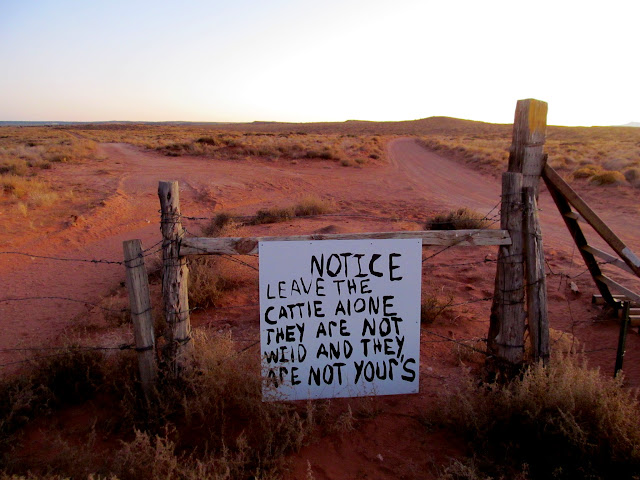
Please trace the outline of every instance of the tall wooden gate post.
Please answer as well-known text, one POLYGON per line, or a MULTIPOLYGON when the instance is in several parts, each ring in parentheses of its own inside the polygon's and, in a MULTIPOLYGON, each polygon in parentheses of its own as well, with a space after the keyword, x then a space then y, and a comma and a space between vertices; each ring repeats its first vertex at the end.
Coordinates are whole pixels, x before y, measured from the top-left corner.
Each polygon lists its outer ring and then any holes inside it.
POLYGON ((544 149, 548 103, 532 99, 518 101, 514 119, 512 144, 510 150, 508 173, 503 175, 502 207, 501 228, 509 230, 512 241, 511 247, 501 247, 499 253, 495 293, 491 312, 488 344, 490 349, 498 358, 513 364, 520 364, 524 358, 525 313, 524 309, 525 289, 524 279, 526 273, 526 292, 530 339, 534 359, 548 361, 549 351, 547 305, 544 255, 536 201, 539 189, 539 182, 546 160, 544 149))
POLYGON ((148 279, 140 240, 131 240, 123 242, 123 247, 126 272, 126 282, 130 301, 131 315, 134 328, 134 336, 139 366, 140 377, 144 394, 148 398, 157 376, 157 368, 155 356, 155 339, 148 279))
POLYGON ((524 287, 523 243, 522 226, 523 219, 522 210, 522 185, 523 177, 521 173, 505 172, 502 177, 501 229, 510 231, 512 245, 500 246, 499 251, 495 283, 495 290, 491 310, 488 340, 488 348, 498 359, 514 365, 522 364, 524 356, 524 329, 525 321, 524 300, 525 296, 524 287))
POLYGON ((171 368, 176 375, 185 365, 185 356, 191 348, 191 330, 188 297, 188 270, 185 257, 180 255, 180 248, 184 231, 182 226, 179 199, 179 188, 177 180, 172 182, 160 182, 158 189, 161 207, 161 230, 163 238, 163 293, 165 316, 167 324, 166 337, 168 341, 168 356, 171 368))
POLYGON ((544 251, 537 209, 537 200, 541 175, 546 162, 544 147, 546 135, 548 104, 534 99, 518 100, 514 119, 513 138, 509 160, 509 171, 523 173, 524 235, 525 263, 527 302, 527 314, 530 342, 534 361, 542 360, 546 364, 550 355, 548 316, 544 251))
POLYGON ((510 150, 508 172, 518 172, 523 174, 523 187, 534 187, 537 198, 539 181, 545 163, 544 148, 546 133, 548 104, 545 102, 533 99, 525 99, 517 102, 514 120, 512 143, 510 150))

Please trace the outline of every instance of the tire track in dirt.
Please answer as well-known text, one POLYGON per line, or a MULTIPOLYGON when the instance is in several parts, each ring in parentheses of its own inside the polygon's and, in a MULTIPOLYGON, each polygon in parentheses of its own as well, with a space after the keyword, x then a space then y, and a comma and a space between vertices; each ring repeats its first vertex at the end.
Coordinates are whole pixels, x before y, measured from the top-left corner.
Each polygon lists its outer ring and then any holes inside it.
MULTIPOLYGON (((211 216, 216 205, 253 211, 256 205, 284 202, 313 190, 313 181, 296 172, 263 163, 183 157, 173 158, 141 150, 125 144, 100 144, 98 154, 104 159, 99 163, 87 163, 53 171, 51 181, 62 181, 104 191, 105 197, 99 205, 72 226, 44 236, 35 235, 19 245, 1 246, 0 250, 24 251, 35 254, 66 258, 122 260, 122 241, 134 238, 141 239, 145 248, 155 244, 160 240, 157 188, 159 181, 178 180, 181 186, 181 205, 184 215, 211 216)), ((4 255, 0 260, 1 298, 44 297, 67 297, 95 304, 124 280, 124 267, 119 265, 61 262, 43 259, 4 255)), ((64 332, 82 331, 86 318, 103 315, 95 308, 62 300, 43 299, 0 303, 0 318, 11 325, 10 334, 0 336, 0 349, 35 347, 49 344, 64 332)), ((0 353, 0 364, 14 359, 14 355, 0 353)))
MULTIPOLYGON (((389 145, 390 161, 394 169, 404 174, 409 182, 431 202, 442 204, 447 208, 470 207, 482 213, 486 213, 500 201, 501 187, 501 178, 482 174, 457 161, 445 158, 420 146, 415 140, 407 138, 393 140, 389 145)), ((623 240, 637 252, 640 246, 640 223, 630 221, 617 213, 624 211, 633 212, 632 206, 620 195, 609 195, 610 188, 602 187, 585 192, 580 192, 598 213, 623 240)), ((549 193, 542 183, 539 201, 540 217, 544 243, 545 247, 572 252, 574 243, 549 193)), ((583 228, 591 243, 600 248, 605 248, 606 244, 597 237, 588 225, 584 224, 583 228)))

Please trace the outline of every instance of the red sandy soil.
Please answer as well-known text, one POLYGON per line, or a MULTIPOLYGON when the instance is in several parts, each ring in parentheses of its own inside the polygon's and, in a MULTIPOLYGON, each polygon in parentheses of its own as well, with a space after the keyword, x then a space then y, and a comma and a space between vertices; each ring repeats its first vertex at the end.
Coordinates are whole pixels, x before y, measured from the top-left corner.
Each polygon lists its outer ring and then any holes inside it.
MULTIPOLYGON (((0 233, 0 251, 17 251, 68 258, 122 260, 122 241, 140 237, 146 249, 160 241, 157 187, 159 180, 179 180, 183 215, 209 218, 222 209, 236 214, 252 214, 260 208, 289 205, 311 193, 336 202, 336 213, 361 214, 353 217, 319 217, 251 228, 251 234, 265 235, 324 232, 354 232, 417 229, 434 213, 464 206, 496 215, 500 198, 500 172, 489 176, 423 149, 413 139, 397 139, 388 144, 389 163, 349 169, 329 161, 216 160, 192 157, 167 157, 122 144, 100 144, 101 162, 72 166, 59 166, 45 173, 53 184, 74 185, 78 194, 97 200, 93 209, 46 228, 12 234, 9 228, 0 233)), ((477 359, 446 339, 481 339, 487 336, 490 301, 481 301, 493 293, 495 262, 497 247, 452 248, 444 250, 434 247, 424 250, 424 258, 437 254, 423 264, 423 292, 458 303, 429 326, 423 326, 421 349, 420 394, 351 401, 358 429, 330 432, 294 456, 289 478, 305 478, 310 471, 315 479, 370 478, 433 478, 436 466, 448 463, 448 457, 461 454, 459 444, 441 432, 426 431, 420 417, 441 391, 454 387, 477 359)), ((1 298, 44 297, 69 297, 82 302, 54 299, 0 302, 0 314, 4 327, 0 339, 0 365, 19 361, 27 354, 6 349, 51 346, 79 336, 88 340, 88 344, 113 346, 133 340, 129 327, 111 328, 100 310, 80 302, 100 303, 107 294, 114 297, 113 309, 124 306, 123 265, 64 262, 0 254, 1 298)), ((546 256, 552 274, 548 278, 550 319, 556 348, 581 344, 591 365, 601 367, 603 374, 612 375, 619 324, 590 302, 595 287, 549 195, 543 188, 539 199, 546 256), (569 281, 577 283, 581 293, 571 293, 569 281)), ((577 185, 582 196, 635 252, 640 251, 637 192, 629 187, 593 187, 577 185)), ((193 314, 192 324, 217 331, 231 329, 236 338, 248 345, 258 338, 258 308, 249 308, 210 310, 193 314)), ((628 338, 624 369, 628 386, 640 387, 640 335, 633 333, 628 338)), ((255 271, 243 272, 255 280, 223 302, 229 306, 257 303, 258 294, 255 271)), ((603 269, 636 290, 638 285, 625 274, 607 266, 603 269)), ((197 235, 204 221, 184 220, 189 233, 197 235)), ((593 231, 586 231, 589 240, 596 239, 593 231)), ((256 258, 246 257, 247 262, 256 265, 256 258)))

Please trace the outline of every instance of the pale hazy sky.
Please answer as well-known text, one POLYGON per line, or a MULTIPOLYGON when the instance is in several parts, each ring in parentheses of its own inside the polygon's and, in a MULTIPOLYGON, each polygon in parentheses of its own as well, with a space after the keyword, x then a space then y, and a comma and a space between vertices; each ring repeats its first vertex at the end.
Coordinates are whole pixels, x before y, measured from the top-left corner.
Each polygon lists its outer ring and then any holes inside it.
POLYGON ((549 102, 548 123, 566 125, 609 125, 640 121, 640 0, 552 1, 433 0, 298 0, 76 1, 0 0, 0 120, 104 120, 277 121, 408 120, 440 115, 511 124, 517 99, 532 97, 549 102))

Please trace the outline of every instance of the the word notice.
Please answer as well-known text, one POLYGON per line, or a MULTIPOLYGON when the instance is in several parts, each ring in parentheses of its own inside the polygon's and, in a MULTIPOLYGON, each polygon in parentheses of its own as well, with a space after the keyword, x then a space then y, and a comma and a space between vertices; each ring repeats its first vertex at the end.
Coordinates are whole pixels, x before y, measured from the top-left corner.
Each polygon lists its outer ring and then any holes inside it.
POLYGON ((390 239, 386 240, 341 240, 260 242, 259 247, 260 317, 263 384, 263 399, 268 401, 417 393, 419 384, 420 310, 421 276, 421 239, 390 239))

